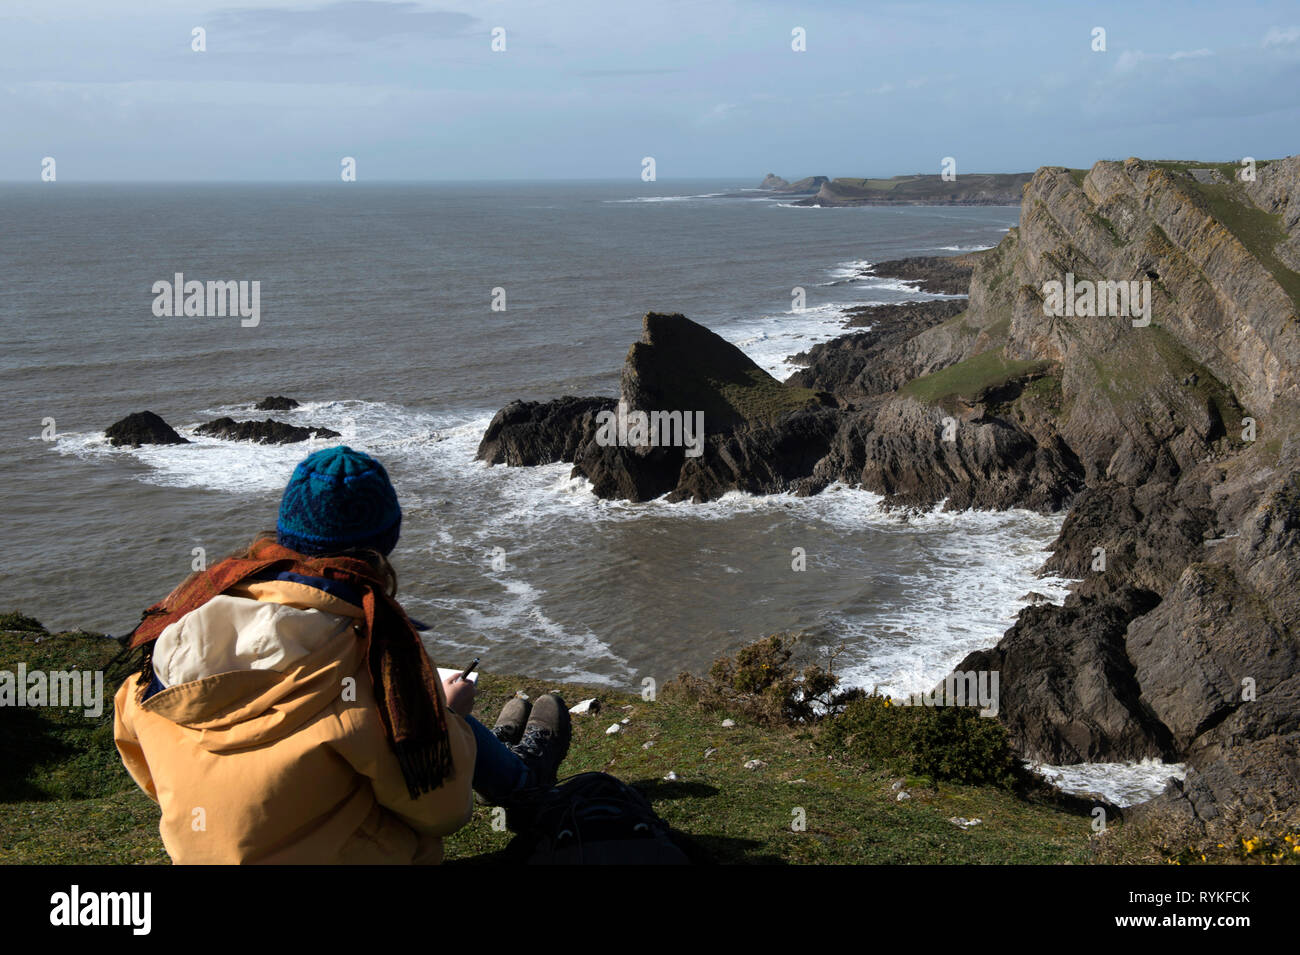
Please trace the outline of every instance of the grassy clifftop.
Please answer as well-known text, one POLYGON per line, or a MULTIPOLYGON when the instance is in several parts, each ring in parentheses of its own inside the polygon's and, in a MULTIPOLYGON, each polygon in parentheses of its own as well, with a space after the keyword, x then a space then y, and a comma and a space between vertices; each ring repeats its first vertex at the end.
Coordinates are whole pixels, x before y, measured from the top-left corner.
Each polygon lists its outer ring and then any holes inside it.
MULTIPOLYGON (((600 713, 574 718, 574 739, 564 773, 603 769, 629 781, 646 794, 658 813, 690 840, 699 859, 724 863, 1082 863, 1094 858, 1100 841, 1092 834, 1086 809, 1037 798, 1024 798, 1001 786, 957 784, 896 772, 824 749, 816 726, 764 725, 738 708, 733 727, 723 727, 726 711, 706 710, 688 695, 668 690, 653 701, 598 688, 569 685, 558 687, 571 704, 593 696, 601 701, 600 713), (949 819, 980 818, 980 824, 964 830, 949 819), (793 827, 799 809, 807 828, 793 827), (623 727, 616 735, 605 732, 615 722, 623 727)), ((124 864, 168 862, 157 833, 157 808, 138 790, 122 768, 112 743, 110 698, 101 717, 87 720, 79 710, 0 709, 0 751, 8 766, 0 794, 0 863, 124 864)), ((103 669, 118 650, 115 642, 83 633, 52 633, 0 629, 0 669, 103 669)), ((498 859, 510 834, 492 829, 490 809, 479 806, 470 824, 445 842, 448 862, 488 864, 498 859)), ((556 687, 526 678, 483 674, 477 711, 487 722, 516 690, 536 695, 556 687)), ((116 689, 118 674, 104 676, 106 697, 116 689)))

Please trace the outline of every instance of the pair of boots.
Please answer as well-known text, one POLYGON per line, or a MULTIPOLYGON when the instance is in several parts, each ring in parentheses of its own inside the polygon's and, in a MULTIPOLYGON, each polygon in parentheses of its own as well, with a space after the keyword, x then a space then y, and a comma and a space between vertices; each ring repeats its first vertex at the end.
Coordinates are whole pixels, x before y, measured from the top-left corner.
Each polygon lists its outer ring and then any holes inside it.
POLYGON ((521 696, 514 697, 505 705, 492 730, 493 734, 517 755, 532 772, 536 788, 548 788, 556 784, 559 767, 568 752, 571 736, 571 721, 569 711, 562 698, 557 693, 546 693, 533 703, 521 696))

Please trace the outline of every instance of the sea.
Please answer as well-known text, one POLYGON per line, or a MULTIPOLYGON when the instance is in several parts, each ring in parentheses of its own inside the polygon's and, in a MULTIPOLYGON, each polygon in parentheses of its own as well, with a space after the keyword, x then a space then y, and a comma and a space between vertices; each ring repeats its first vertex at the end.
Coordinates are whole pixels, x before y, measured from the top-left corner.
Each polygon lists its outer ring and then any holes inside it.
MULTIPOLYGON (((795 371, 792 355, 844 333, 844 307, 932 299, 909 282, 862 274, 869 264, 906 256, 955 254, 994 246, 1018 219, 1018 206, 807 208, 739 181, 239 184, 0 184, 0 536, 0 610, 20 609, 52 628, 124 633, 200 561, 211 563, 273 526, 280 493, 306 445, 269 446, 197 436, 194 427, 215 417, 267 418, 342 432, 341 442, 381 459, 394 481, 405 517, 394 558, 403 605, 429 628, 426 643, 437 665, 455 667, 481 656, 480 669, 639 690, 664 683, 771 633, 789 634, 809 659, 830 660, 845 684, 901 695, 930 688, 970 651, 995 644, 1033 591, 1059 603, 1070 581, 1036 575, 1064 517, 1023 511, 902 513, 882 509, 879 495, 837 484, 816 497, 729 495, 708 504, 600 501, 566 464, 514 469, 474 461, 476 446, 495 412, 511 400, 617 394, 620 367, 647 311, 680 312, 724 336, 779 379, 795 371), (154 286, 181 273, 185 280, 259 282, 258 317, 156 315, 154 286), (134 449, 110 447, 103 429, 141 409, 158 413, 192 443, 134 449), (301 401, 292 412, 254 412, 252 403, 271 394, 301 401)), ((1181 768, 1144 765, 1071 782, 1132 803, 1181 768)))

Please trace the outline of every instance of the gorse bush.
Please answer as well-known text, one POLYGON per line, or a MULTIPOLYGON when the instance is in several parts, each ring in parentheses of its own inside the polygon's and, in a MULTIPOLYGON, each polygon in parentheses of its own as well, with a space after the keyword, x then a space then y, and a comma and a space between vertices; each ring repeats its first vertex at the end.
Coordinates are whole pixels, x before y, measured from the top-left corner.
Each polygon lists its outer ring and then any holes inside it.
POLYGON ((850 702, 843 711, 826 721, 817 744, 826 750, 901 774, 909 773, 962 783, 992 783, 1011 786, 1017 773, 1006 730, 995 718, 980 717, 977 707, 898 706, 889 697, 872 694, 850 702))
POLYGON ((1006 731, 996 719, 979 716, 977 707, 900 706, 888 697, 855 689, 841 691, 833 667, 839 650, 832 653, 827 667, 809 663, 801 668, 794 662, 796 642, 775 634, 739 650, 735 657, 717 658, 704 679, 683 673, 663 689, 666 694, 684 696, 706 709, 737 714, 765 726, 820 723, 818 743, 825 751, 899 774, 912 774, 959 782, 1013 785, 1018 772, 1006 731))
POLYGON ((713 662, 706 680, 684 673, 664 688, 666 693, 679 694, 693 700, 705 709, 734 712, 767 726, 809 722, 840 711, 850 701, 864 695, 862 690, 836 691, 840 680, 833 672, 834 660, 839 651, 834 652, 827 667, 809 663, 800 670, 793 662, 795 641, 774 635, 740 649, 735 658, 723 657, 713 662))
POLYGON ((0 631, 35 632, 39 633, 46 632, 46 628, 36 619, 16 611, 0 614, 0 631))

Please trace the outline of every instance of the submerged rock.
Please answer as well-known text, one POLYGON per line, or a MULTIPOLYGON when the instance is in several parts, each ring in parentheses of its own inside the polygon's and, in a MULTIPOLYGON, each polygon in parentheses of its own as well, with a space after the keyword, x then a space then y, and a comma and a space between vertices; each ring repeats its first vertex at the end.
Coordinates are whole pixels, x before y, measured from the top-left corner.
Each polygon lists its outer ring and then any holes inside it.
POLYGON ((147 410, 128 415, 113 424, 105 431, 105 435, 113 446, 126 446, 136 447, 153 444, 168 445, 191 443, 182 437, 157 414, 147 410))
POLYGON ((265 411, 286 411, 299 407, 300 403, 296 400, 292 398, 281 396, 268 396, 254 405, 254 410, 265 411))

